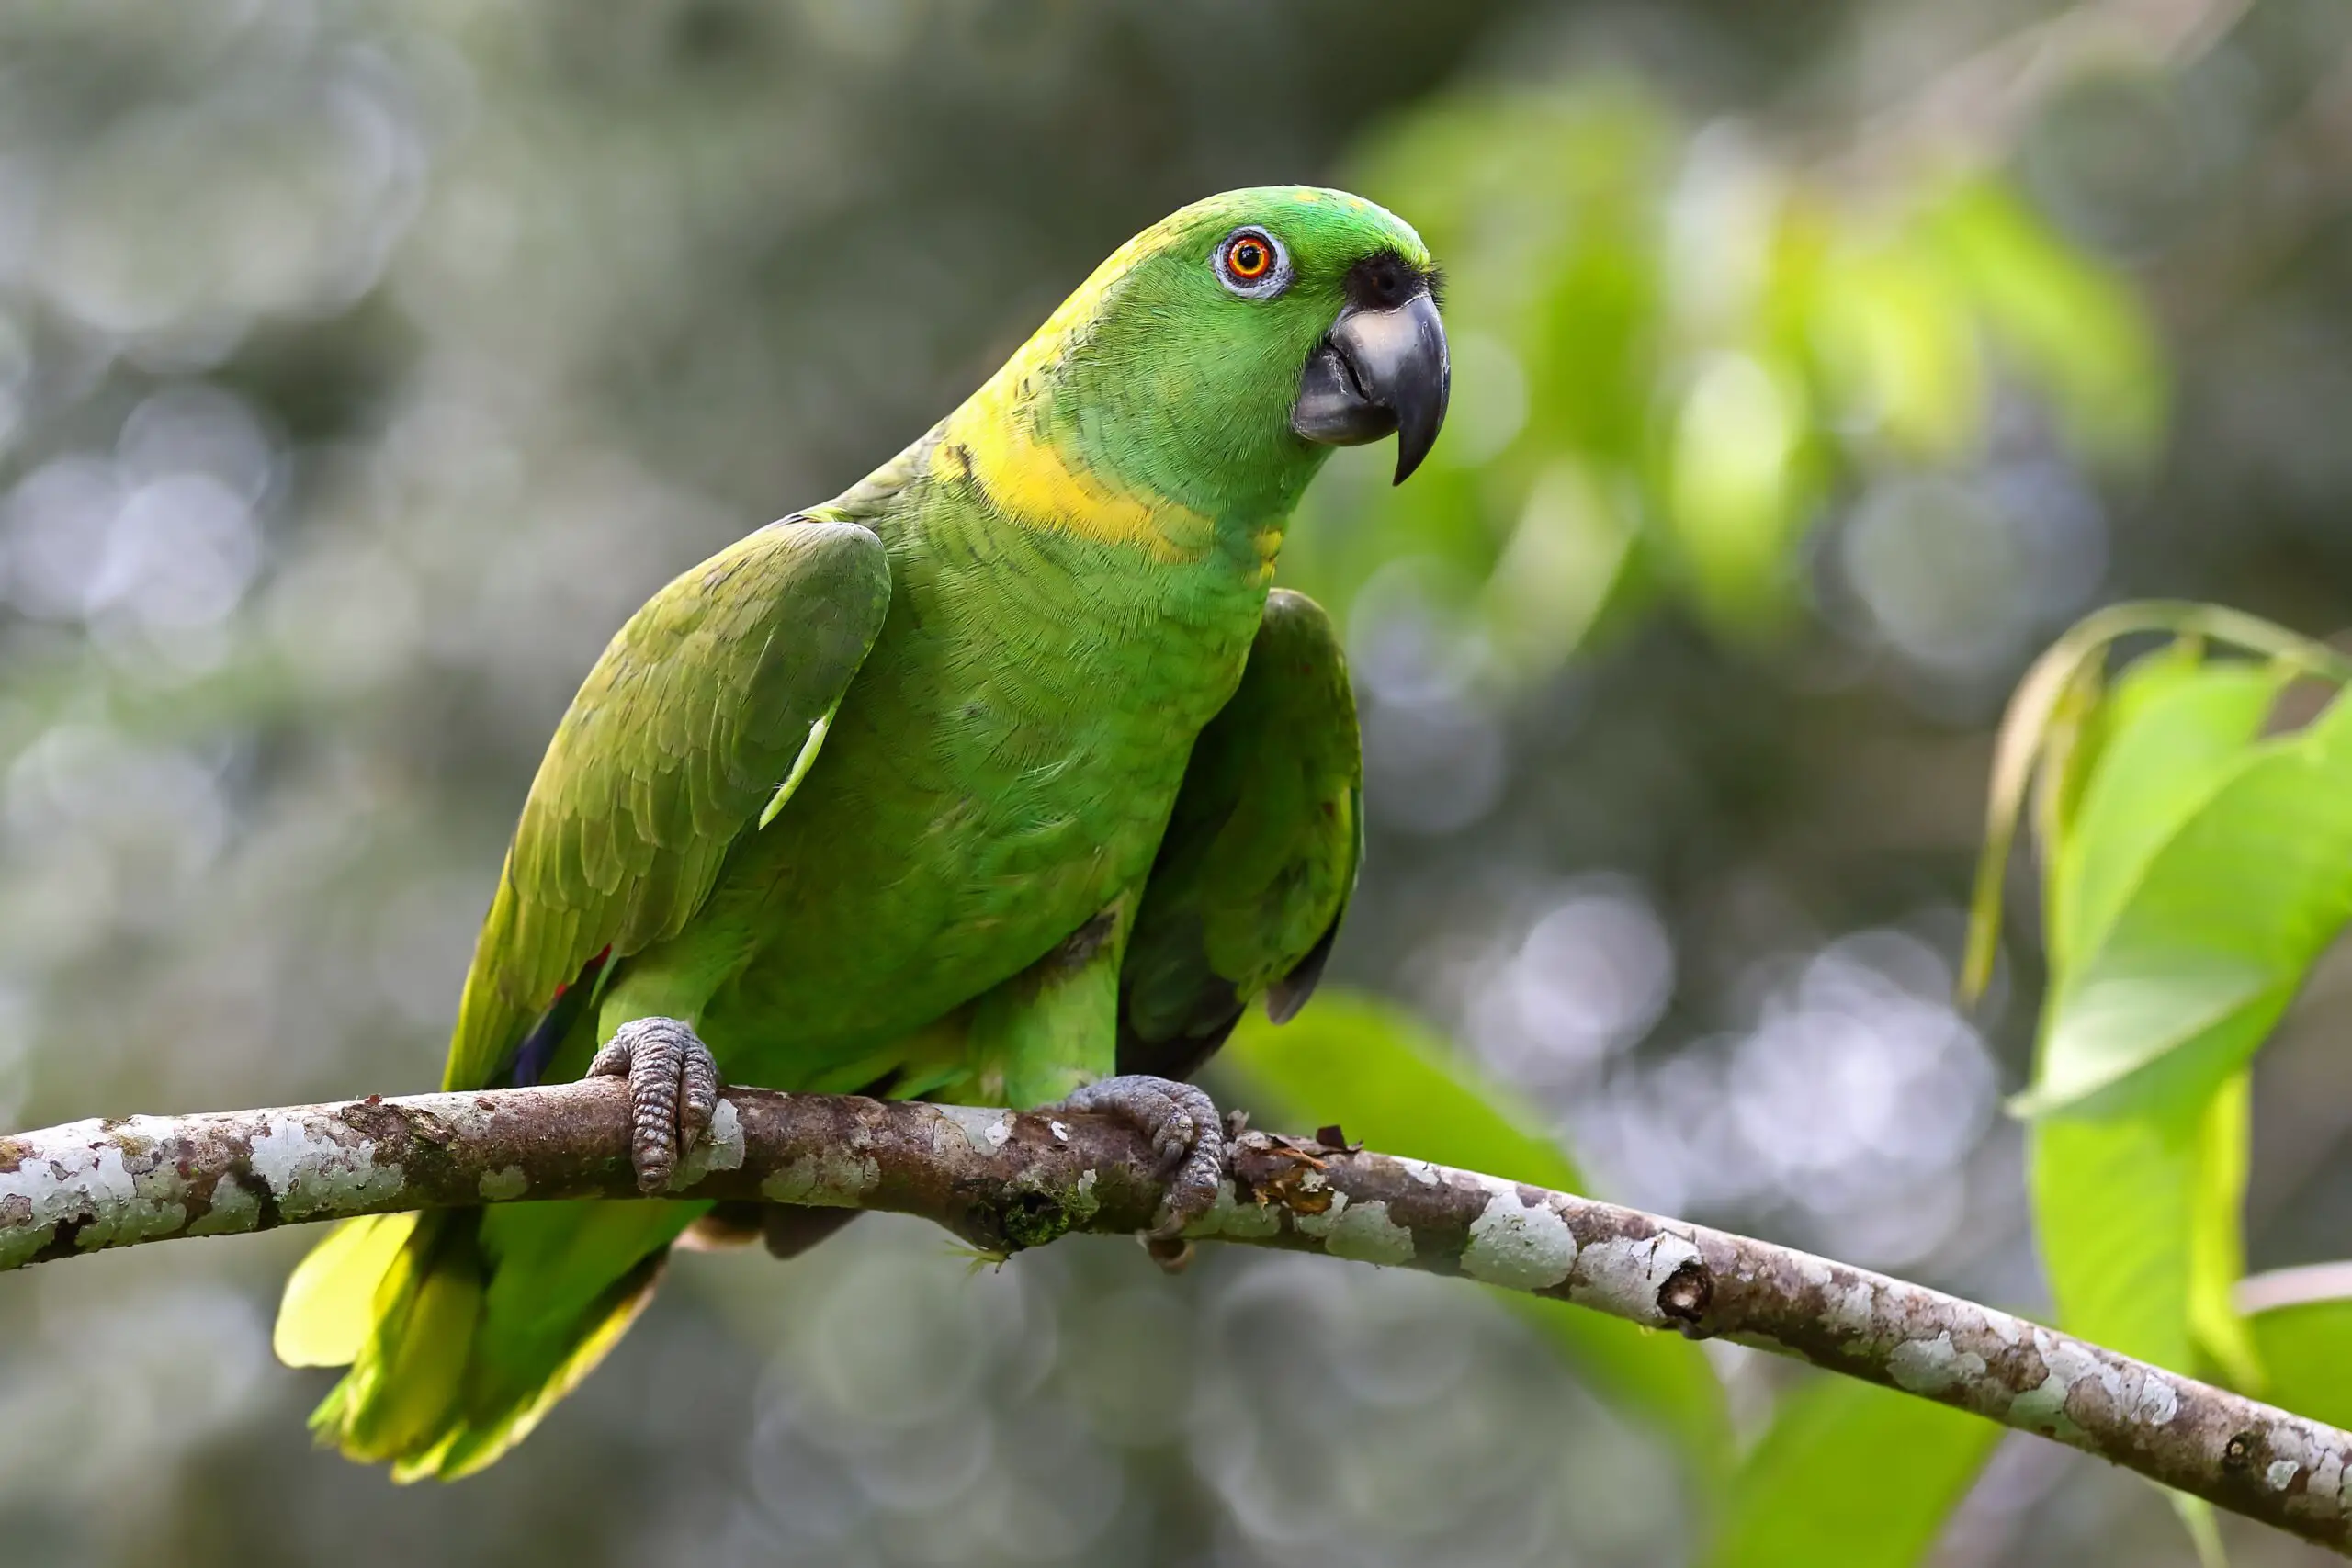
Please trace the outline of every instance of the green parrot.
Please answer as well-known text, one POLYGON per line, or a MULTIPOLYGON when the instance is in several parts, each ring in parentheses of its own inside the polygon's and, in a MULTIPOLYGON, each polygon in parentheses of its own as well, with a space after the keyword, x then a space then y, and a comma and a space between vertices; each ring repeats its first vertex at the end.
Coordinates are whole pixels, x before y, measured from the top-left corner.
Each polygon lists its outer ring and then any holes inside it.
MULTIPOLYGON (((1172 1178, 1159 1233, 1170 1235, 1213 1202, 1225 1156, 1216 1109, 1182 1078, 1218 1046, 1253 999, 1283 1020, 1311 991, 1356 876, 1361 843, 1358 729, 1338 638, 1319 606, 1270 584, 1288 516, 1331 447, 1398 435, 1398 483, 1422 460, 1443 421, 1450 374, 1431 258, 1412 228, 1370 201, 1335 190, 1268 186, 1219 195, 1178 211, 1118 249, 968 401, 836 500, 769 524, 675 579, 629 618, 597 661, 556 731, 527 796, 465 985, 443 1082, 453 1090, 610 1073, 628 1078, 639 1185, 658 1195, 711 1118, 721 1081, 1108 1112, 1143 1129, 1172 1178)), ((311 1418, 321 1441, 407 1479, 473 1472, 516 1442, 625 1331, 682 1235, 761 1229, 785 1252, 831 1229, 842 1211, 715 1213, 702 1201, 528 1201, 351 1222, 331 1233, 288 1280, 276 1337, 285 1361, 350 1368, 311 1418)))

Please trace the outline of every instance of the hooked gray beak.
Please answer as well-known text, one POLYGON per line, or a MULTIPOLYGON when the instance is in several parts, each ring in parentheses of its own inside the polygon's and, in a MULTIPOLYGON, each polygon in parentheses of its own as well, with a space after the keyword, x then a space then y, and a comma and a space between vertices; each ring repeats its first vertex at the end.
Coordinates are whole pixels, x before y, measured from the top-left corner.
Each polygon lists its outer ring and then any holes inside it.
POLYGON ((1447 343, 1437 307, 1425 288, 1395 306, 1377 310, 1352 303, 1344 310, 1307 361, 1291 418, 1293 431, 1309 442, 1337 446, 1359 445, 1397 434, 1398 450, 1394 483, 1401 484, 1425 458, 1442 424, 1451 389, 1447 343))

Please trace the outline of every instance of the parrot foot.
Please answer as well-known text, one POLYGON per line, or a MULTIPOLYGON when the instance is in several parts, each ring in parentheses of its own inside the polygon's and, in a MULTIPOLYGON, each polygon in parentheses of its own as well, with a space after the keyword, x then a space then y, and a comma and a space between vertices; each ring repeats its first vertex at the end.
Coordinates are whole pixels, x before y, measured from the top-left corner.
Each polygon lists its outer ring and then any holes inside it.
POLYGON ((656 1194, 667 1187, 680 1160, 708 1130, 717 1104, 721 1081, 716 1059, 689 1025, 679 1020, 653 1016, 623 1023, 590 1064, 587 1075, 626 1077, 630 1087, 632 1111, 632 1162, 640 1191, 656 1194))
MULTIPOLYGON (((1109 1114, 1138 1129, 1151 1142, 1161 1173, 1169 1182, 1155 1225, 1145 1234, 1148 1244, 1176 1241, 1184 1228, 1213 1207, 1227 1165, 1224 1123, 1207 1093, 1189 1083, 1142 1075, 1111 1077, 1079 1089, 1057 1107, 1074 1112, 1109 1114)), ((1166 1268, 1181 1249, 1153 1248, 1153 1255, 1166 1268)))

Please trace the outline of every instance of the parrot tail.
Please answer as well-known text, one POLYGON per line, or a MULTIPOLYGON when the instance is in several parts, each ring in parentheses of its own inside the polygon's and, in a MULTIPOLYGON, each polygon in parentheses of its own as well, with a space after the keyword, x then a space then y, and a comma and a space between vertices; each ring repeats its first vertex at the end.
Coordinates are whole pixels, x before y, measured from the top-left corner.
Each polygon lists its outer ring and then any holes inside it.
POLYGON ((302 1261, 288 1282, 273 1341, 286 1365, 349 1367, 310 1419, 319 1442, 359 1461, 390 1464, 394 1481, 454 1480, 487 1466, 525 1436, 612 1348, 650 1297, 666 1259, 669 1240, 699 1205, 560 1203, 503 1204, 492 1231, 483 1210, 378 1215, 342 1223, 302 1261), (577 1290, 561 1288, 577 1270, 533 1268, 566 1252, 575 1267, 597 1255, 608 1266, 577 1290), (649 1230, 644 1211, 685 1210, 649 1230), (594 1211, 638 1211, 617 1227, 594 1211))

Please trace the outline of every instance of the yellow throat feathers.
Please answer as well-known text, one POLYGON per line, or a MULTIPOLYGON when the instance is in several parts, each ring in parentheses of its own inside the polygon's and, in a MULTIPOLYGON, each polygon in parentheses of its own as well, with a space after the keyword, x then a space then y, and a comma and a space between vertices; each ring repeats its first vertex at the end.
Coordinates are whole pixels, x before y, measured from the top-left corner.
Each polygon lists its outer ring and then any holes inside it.
POLYGON ((1160 562, 1182 563, 1200 561, 1215 545, 1216 520, 1164 496, 1133 490, 1097 472, 1082 455, 1065 448, 1043 430, 1035 389, 1096 315, 1105 294, 1156 237, 1149 230, 1116 250, 990 379, 951 415, 930 457, 933 472, 946 479, 968 477, 978 481, 1003 514, 1023 526, 1068 533, 1097 542, 1138 547, 1160 562))

